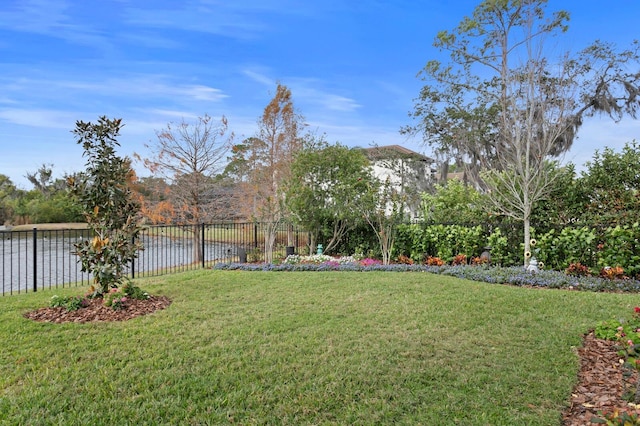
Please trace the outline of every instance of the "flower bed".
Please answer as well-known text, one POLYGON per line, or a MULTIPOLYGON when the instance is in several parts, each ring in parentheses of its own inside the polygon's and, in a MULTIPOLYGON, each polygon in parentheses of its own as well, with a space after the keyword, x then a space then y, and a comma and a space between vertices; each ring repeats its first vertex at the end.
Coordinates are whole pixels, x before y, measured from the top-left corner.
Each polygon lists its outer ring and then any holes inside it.
POLYGON ((367 272, 371 271, 386 272, 425 272, 452 276, 460 278, 483 282, 521 286, 529 286, 545 288, 558 288, 574 290, 601 291, 640 292, 640 281, 631 279, 614 280, 590 276, 572 276, 563 272, 543 270, 535 273, 528 272, 522 267, 498 267, 483 265, 448 265, 434 266, 414 264, 399 264, 383 265, 378 261, 371 259, 356 260, 352 257, 334 258, 326 255, 300 256, 290 256, 280 264, 265 264, 219 263, 214 265, 213 269, 222 270, 267 271, 350 271, 367 272))

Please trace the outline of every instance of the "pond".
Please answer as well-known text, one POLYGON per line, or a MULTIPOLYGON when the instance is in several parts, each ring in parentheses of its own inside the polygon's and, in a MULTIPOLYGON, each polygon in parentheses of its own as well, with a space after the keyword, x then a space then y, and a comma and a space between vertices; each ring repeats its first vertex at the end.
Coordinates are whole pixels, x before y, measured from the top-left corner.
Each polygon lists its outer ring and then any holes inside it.
MULTIPOLYGON (((72 253, 75 249, 74 244, 87 238, 88 233, 84 231, 39 231, 35 238, 31 232, 0 232, 0 250, 2 254, 2 262, 0 266, 0 285, 2 294, 9 294, 33 291, 35 285, 37 289, 88 285, 92 280, 92 275, 83 272, 77 256, 72 253)), ((181 270, 193 269, 199 266, 194 264, 193 239, 186 237, 175 238, 161 235, 155 236, 143 235, 141 239, 144 249, 134 263, 133 272, 136 277, 147 275, 154 271, 177 268, 181 270)), ((237 247, 233 245, 207 241, 204 246, 204 257, 206 261, 235 260, 237 253, 237 247)))

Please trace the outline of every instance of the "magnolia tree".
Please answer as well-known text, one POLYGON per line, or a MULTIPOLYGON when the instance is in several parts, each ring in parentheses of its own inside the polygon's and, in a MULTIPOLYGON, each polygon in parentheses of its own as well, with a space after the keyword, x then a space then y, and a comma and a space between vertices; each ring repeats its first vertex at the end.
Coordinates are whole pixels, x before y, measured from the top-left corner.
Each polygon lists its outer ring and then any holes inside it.
POLYGON ((137 257, 137 253, 141 246, 134 241, 140 231, 139 218, 139 205, 135 200, 130 186, 135 177, 128 158, 121 157, 116 154, 117 140, 122 126, 121 119, 109 119, 102 115, 96 123, 78 121, 73 131, 78 144, 82 145, 87 162, 85 173, 68 179, 68 183, 81 206, 93 239, 76 243, 76 253, 79 257, 82 265, 82 271, 92 273, 95 284, 94 289, 96 294, 107 294, 110 288, 117 287, 127 278, 125 274, 127 267, 137 257))

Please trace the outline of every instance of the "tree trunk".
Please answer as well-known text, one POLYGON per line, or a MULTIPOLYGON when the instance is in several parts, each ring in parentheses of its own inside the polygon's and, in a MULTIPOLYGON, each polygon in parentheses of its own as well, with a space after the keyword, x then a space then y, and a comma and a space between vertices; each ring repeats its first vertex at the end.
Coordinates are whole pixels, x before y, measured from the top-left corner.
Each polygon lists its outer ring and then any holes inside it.
POLYGON ((265 263, 273 263, 273 248, 274 248, 279 221, 275 221, 277 222, 272 222, 267 224, 264 236, 265 238, 265 263))
POLYGON ((531 239, 530 230, 530 219, 528 215, 524 219, 523 224, 524 222, 524 254, 525 252, 524 261, 524 266, 526 269, 529 265, 530 257, 527 257, 526 254, 527 253, 531 254, 530 239, 531 239))
POLYGON ((203 256, 202 248, 201 233, 200 231, 201 229, 200 225, 195 224, 197 225, 193 225, 193 262, 198 263, 202 262, 203 256))
POLYGON ((287 227, 287 246, 294 246, 295 243, 294 240, 293 224, 288 224, 287 227))

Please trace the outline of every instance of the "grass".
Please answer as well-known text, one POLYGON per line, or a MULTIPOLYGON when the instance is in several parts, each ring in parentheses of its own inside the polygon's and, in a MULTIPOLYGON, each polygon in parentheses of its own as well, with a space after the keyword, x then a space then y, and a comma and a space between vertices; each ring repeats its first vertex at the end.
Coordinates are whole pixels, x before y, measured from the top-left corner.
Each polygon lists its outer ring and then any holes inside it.
POLYGON ((373 424, 560 425, 560 415, 576 380, 579 362, 574 350, 584 333, 609 317, 626 316, 639 301, 638 295, 529 289, 473 282, 451 277, 421 273, 293 272, 287 273, 202 270, 135 281, 150 293, 170 296, 174 303, 163 311, 122 323, 58 324, 35 323, 22 317, 23 312, 46 305, 53 294, 72 295, 80 292, 74 288, 2 298, 0 305, 0 424, 280 424, 373 424))

